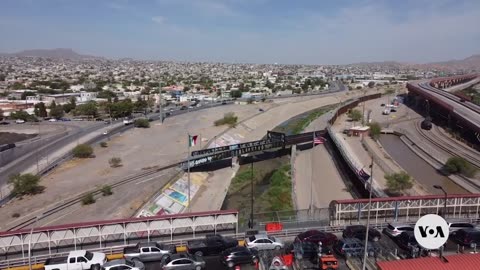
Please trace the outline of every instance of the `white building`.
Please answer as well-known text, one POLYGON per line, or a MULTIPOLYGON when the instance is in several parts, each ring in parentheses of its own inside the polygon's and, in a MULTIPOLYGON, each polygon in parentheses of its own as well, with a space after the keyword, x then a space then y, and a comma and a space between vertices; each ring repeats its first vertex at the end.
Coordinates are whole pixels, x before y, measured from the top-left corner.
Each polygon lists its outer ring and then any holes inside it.
POLYGON ((82 91, 81 93, 80 91, 80 95, 81 96, 77 97, 77 101, 81 103, 87 102, 92 100, 96 99, 97 95, 97 92, 88 92, 82 91))
POLYGON ((82 84, 78 85, 72 85, 70 86, 70 90, 74 91, 72 92, 77 92, 81 91, 85 89, 84 85, 80 85, 82 84))

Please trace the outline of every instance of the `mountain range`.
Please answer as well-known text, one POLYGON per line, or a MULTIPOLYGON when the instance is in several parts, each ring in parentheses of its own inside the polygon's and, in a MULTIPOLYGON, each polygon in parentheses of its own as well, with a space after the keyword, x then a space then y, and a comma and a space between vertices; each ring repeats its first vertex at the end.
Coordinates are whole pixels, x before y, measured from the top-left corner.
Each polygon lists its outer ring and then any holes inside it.
MULTIPOLYGON (((476 55, 473 55, 464 59, 420 64, 410 63, 405 63, 393 61, 373 62, 365 62, 352 64, 353 66, 366 67, 371 67, 373 66, 385 68, 410 68, 432 70, 475 70, 480 71, 480 54, 476 55)), ((14 53, 0 53, 0 56, 38 57, 57 59, 70 59, 74 60, 99 59, 104 59, 102 57, 80 54, 69 48, 57 48, 55 49, 39 49, 25 50, 14 53)))

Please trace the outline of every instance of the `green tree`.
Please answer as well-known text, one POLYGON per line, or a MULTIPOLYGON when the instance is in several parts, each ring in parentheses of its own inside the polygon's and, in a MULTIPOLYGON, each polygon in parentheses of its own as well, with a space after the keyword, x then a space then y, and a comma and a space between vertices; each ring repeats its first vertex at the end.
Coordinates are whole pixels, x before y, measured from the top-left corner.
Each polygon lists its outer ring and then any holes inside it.
POLYGON ((373 122, 369 124, 370 130, 370 135, 374 140, 378 139, 381 133, 381 127, 379 123, 377 122, 373 122))
POLYGON ((113 168, 114 168, 122 166, 122 162, 121 158, 117 157, 112 157, 109 161, 110 166, 113 168))
POLYGON ((4 112, 0 107, 0 120, 3 120, 4 118, 4 112))
POLYGON ((26 174, 17 174, 10 176, 9 181, 9 183, 13 185, 13 191, 12 191, 15 196, 21 196, 25 195, 34 194, 41 192, 43 189, 39 184, 40 178, 39 176, 28 173, 26 174))
POLYGON ((30 115, 27 112, 23 111, 15 111, 17 112, 13 112, 10 114, 10 118, 15 119, 13 120, 20 119, 26 121, 27 121, 30 119, 30 115))
POLYGON ((131 115, 133 111, 134 105, 129 98, 125 100, 121 101, 112 103, 113 104, 109 104, 109 108, 112 115, 112 117, 117 118, 126 117, 131 115))
POLYGON ((74 112, 75 115, 83 115, 87 116, 96 117, 98 113, 97 103, 94 101, 90 101, 86 103, 76 106, 76 108, 74 112))
POLYGON ((2 73, 1 75, 0 73, 0 81, 5 81, 6 77, 6 75, 2 73))
POLYGON ((351 119, 353 122, 357 122, 362 119, 362 114, 359 110, 353 109, 352 111, 351 109, 348 115, 351 119))
POLYGON ((148 128, 150 127, 150 123, 149 123, 148 119, 147 119, 141 118, 143 119, 136 119, 134 122, 134 126, 137 127, 144 128, 148 128))
POLYGON ((447 161, 444 167, 444 168, 447 172, 452 174, 456 174, 460 173, 468 177, 472 177, 475 175, 476 171, 475 167, 474 167, 466 160, 462 157, 450 157, 447 161))
POLYGON ((238 90, 234 90, 230 92, 230 96, 233 98, 241 98, 242 96, 242 92, 238 90))
POLYGON ((118 95, 112 91, 108 90, 103 90, 105 91, 101 91, 97 94, 97 98, 103 98, 107 99, 110 98, 114 98, 118 95))
POLYGON ((413 182, 411 178, 406 172, 403 171, 398 173, 387 174, 386 173, 385 178, 387 181, 387 187, 390 192, 395 193, 399 193, 405 190, 409 189, 413 187, 413 182))
POLYGON ((104 196, 108 196, 113 194, 112 189, 110 185, 104 185, 101 189, 102 195, 104 196))
POLYGON ((370 88, 373 88, 375 86, 375 82, 374 81, 370 81, 367 86, 370 88))
POLYGON ((22 92, 21 96, 21 100, 26 100, 26 97, 29 96, 36 96, 36 93, 29 91, 26 91, 22 92))
POLYGON ((84 144, 79 144, 72 150, 73 156, 79 158, 88 158, 92 156, 93 154, 93 149, 90 145, 84 144))
POLYGON ((269 80, 267 79, 265 83, 265 86, 270 89, 273 89, 274 88, 274 84, 269 80))
POLYGON ((10 87, 14 90, 20 90, 25 88, 24 84, 23 84, 19 82, 16 82, 10 87))
POLYGON ((63 108, 66 113, 70 113, 72 111, 76 108, 76 99, 75 97, 71 97, 70 102, 64 105, 63 104, 63 108))
POLYGON ((64 110, 62 106, 58 105, 50 109, 50 117, 52 117, 58 119, 64 116, 64 110))
POLYGON ((214 124, 216 126, 227 125, 230 127, 236 127, 237 121, 238 121, 238 117, 232 112, 228 112, 230 113, 226 113, 223 118, 215 121, 214 124))
POLYGON ((89 193, 87 194, 83 197, 81 201, 82 205, 87 205, 95 203, 96 201, 94 197, 93 193, 89 193))
POLYGON ((136 111, 144 111, 148 106, 148 105, 147 101, 140 97, 139 97, 135 103, 134 102, 134 107, 136 111))
POLYGON ((48 114, 46 108, 45 103, 41 102, 34 105, 34 111, 36 116, 39 117, 47 117, 48 114))
POLYGON ((54 99, 50 104, 50 109, 55 108, 57 105, 54 99))

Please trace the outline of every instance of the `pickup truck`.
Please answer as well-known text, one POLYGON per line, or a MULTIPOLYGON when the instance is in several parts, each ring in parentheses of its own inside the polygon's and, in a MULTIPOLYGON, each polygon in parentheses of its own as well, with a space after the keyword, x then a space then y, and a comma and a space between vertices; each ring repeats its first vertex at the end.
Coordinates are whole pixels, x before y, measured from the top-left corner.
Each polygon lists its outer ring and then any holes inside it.
POLYGON ((71 251, 67 257, 59 257, 51 258, 47 259, 44 265, 44 270, 87 270, 91 269, 94 270, 99 269, 107 261, 105 253, 95 253, 83 250, 78 251, 71 251))
POLYGON ((168 256, 175 253, 174 246, 168 247, 168 248, 162 244, 154 242, 147 242, 143 243, 138 243, 134 246, 130 247, 125 247, 123 251, 124 257, 126 259, 134 260, 138 260, 142 262, 153 261, 160 261, 164 259, 164 257, 168 256))
POLYGON ((221 235, 206 235, 205 239, 197 240, 192 240, 187 242, 187 249, 189 253, 197 256, 201 256, 214 255, 219 254, 226 249, 238 246, 238 242, 236 239, 229 237, 225 237, 221 235))
POLYGON ((133 119, 129 119, 127 118, 123 120, 123 124, 125 125, 129 125, 133 123, 134 122, 133 119))

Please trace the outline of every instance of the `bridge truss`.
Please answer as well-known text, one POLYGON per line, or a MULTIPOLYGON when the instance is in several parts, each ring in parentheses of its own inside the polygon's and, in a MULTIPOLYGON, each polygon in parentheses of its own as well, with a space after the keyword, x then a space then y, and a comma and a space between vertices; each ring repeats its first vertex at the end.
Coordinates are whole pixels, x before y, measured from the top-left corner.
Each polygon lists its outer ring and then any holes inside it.
MULTIPOLYGON (((445 196, 441 195, 429 195, 427 196, 416 196, 377 198, 372 199, 371 210, 370 216, 372 223, 398 221, 407 221, 415 222, 421 215, 443 213, 444 210, 445 196)), ((339 225, 362 222, 367 219, 367 213, 369 204, 367 199, 356 199, 352 200, 335 200, 330 203, 330 225, 339 225)), ((478 219, 480 206, 480 194, 461 194, 459 195, 448 195, 446 200, 447 204, 447 208, 445 216, 448 218, 463 218, 478 219)))
POLYGON ((193 235, 195 238, 195 233, 225 231, 237 232, 238 228, 238 211, 234 210, 205 212, 138 218, 125 219, 96 222, 92 222, 46 227, 33 228, 33 231, 29 230, 9 231, 0 233, 0 254, 15 253, 21 253, 25 255, 28 251, 29 243, 32 249, 41 249, 48 250, 49 254, 54 250, 60 247, 70 246, 74 249, 84 244, 98 244, 100 248, 107 242, 124 242, 121 244, 126 245, 129 239, 147 238, 162 237, 169 239, 173 242, 174 236, 183 235, 193 235))

